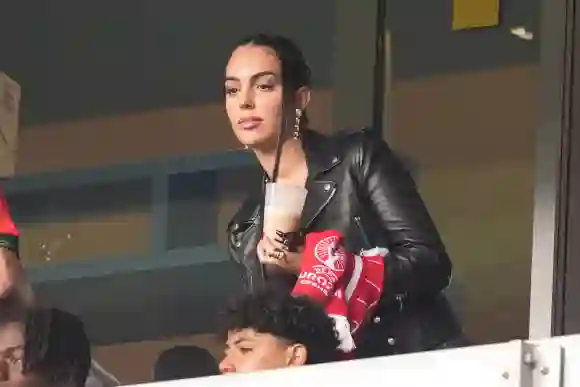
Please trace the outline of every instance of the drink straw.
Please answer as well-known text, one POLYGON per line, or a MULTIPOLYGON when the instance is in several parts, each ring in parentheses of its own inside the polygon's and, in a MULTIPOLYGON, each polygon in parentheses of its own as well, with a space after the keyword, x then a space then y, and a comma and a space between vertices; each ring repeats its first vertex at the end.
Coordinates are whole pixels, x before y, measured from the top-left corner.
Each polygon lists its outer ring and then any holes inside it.
MULTIPOLYGON (((283 112, 281 120, 281 126, 279 134, 277 140, 276 150, 273 169, 271 179, 270 181, 274 183, 278 180, 279 168, 285 132, 286 122, 285 115, 283 112)), ((283 272, 283 270, 274 265, 266 265, 262 270, 262 274, 265 281, 267 276, 272 275, 283 272)), ((261 214, 262 226, 263 228, 265 217, 265 205, 266 207, 265 196, 266 191, 264 184, 263 197, 263 202, 261 214)), ((281 111, 284 112, 284 103, 282 103, 282 107, 281 111)))
MULTIPOLYGON (((279 171, 279 166, 281 158, 282 148, 283 143, 284 139, 285 129, 286 124, 285 114, 283 113, 281 121, 281 126, 277 140, 276 153, 275 152, 274 166, 271 179, 273 183, 277 182, 279 171)), ((284 112, 284 106, 282 106, 282 112, 284 112)))

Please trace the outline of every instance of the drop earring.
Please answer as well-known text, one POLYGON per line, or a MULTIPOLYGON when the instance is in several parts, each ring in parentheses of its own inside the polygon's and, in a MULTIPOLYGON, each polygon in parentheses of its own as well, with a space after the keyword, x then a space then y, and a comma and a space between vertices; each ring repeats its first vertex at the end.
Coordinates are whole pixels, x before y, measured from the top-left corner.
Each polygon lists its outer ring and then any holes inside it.
POLYGON ((296 109, 296 115, 295 122, 294 126, 293 139, 298 140, 299 140, 301 136, 300 129, 300 123, 302 115, 302 110, 300 109, 296 109))

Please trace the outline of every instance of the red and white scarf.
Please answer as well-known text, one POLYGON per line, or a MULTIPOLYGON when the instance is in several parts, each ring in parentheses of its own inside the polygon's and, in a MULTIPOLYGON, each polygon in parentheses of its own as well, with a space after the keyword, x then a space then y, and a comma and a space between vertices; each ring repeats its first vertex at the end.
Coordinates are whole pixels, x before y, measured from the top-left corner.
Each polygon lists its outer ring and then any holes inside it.
POLYGON ((292 292, 293 296, 308 296, 323 305, 329 316, 334 319, 340 342, 339 349, 347 354, 356 348, 356 339, 357 333, 365 324, 372 315, 381 297, 384 279, 384 256, 388 253, 387 249, 379 248, 363 251, 358 255, 345 251, 343 244, 343 234, 333 230, 311 233, 306 236, 299 277, 292 292))

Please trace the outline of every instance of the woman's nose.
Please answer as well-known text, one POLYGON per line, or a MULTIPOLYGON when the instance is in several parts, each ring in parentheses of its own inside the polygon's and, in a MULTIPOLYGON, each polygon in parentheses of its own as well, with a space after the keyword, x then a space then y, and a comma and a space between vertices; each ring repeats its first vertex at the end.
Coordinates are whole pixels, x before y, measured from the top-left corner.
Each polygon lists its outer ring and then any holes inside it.
POLYGON ((255 106, 255 104, 253 92, 249 91, 245 91, 241 96, 240 103, 240 108, 243 109, 253 109, 255 106))
POLYGON ((232 373, 236 371, 234 366, 230 360, 226 357, 219 363, 219 370, 221 374, 223 374, 232 373))

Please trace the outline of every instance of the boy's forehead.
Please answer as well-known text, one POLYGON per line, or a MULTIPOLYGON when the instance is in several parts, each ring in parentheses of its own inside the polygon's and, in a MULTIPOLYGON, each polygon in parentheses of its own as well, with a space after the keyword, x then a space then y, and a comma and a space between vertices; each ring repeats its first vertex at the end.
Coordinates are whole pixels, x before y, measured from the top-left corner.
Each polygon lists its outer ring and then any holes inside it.
POLYGON ((228 336, 227 341, 229 345, 234 344, 241 341, 265 341, 272 340, 276 338, 274 335, 266 333, 261 333, 251 328, 243 328, 241 329, 237 329, 228 331, 228 336))
POLYGON ((243 328, 241 329, 237 329, 228 331, 228 341, 232 342, 244 339, 251 339, 256 338, 257 334, 255 330, 251 328, 243 328))
POLYGON ((242 329, 228 331, 227 346, 233 346, 239 343, 251 343, 263 345, 274 345, 287 344, 286 340, 280 338, 274 334, 258 332, 251 328, 246 328, 242 329))

